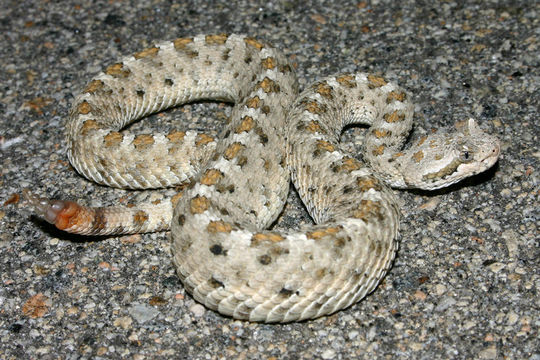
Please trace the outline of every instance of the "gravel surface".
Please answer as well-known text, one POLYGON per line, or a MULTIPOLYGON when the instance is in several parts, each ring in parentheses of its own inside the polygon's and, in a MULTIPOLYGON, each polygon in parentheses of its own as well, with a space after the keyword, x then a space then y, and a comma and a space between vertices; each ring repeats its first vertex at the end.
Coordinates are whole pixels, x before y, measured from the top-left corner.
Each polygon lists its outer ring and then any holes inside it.
MULTIPOLYGON (((305 1, 210 1, 200 6, 200 1, 2 1, 0 5, 0 310, 0 359, 159 358, 198 359, 309 359, 391 358, 428 359, 540 359, 539 322, 539 162, 540 6, 537 1, 317 1, 308 6, 305 1), (97 186, 78 175, 67 161, 63 129, 70 102, 94 74, 123 55, 148 47, 154 41, 205 33, 245 33, 268 41, 282 49, 293 60, 302 85, 335 72, 364 71, 385 75, 407 89, 416 103, 417 134, 472 116, 501 139, 502 157, 495 168, 448 190, 430 194, 422 192, 400 192, 403 213, 401 247, 393 267, 377 290, 355 306, 318 320, 281 325, 262 325, 228 319, 199 305, 186 293, 172 266, 167 233, 91 239, 63 234, 30 214, 19 195, 25 186, 42 195, 75 199, 94 206, 136 200, 141 194, 97 186)), ((193 104, 138 123, 139 129, 171 126, 215 129, 231 107, 223 104, 193 104)), ((279 226, 295 226, 308 220, 294 190, 279 226)), ((361 137, 362 129, 350 129, 344 138, 361 137)))

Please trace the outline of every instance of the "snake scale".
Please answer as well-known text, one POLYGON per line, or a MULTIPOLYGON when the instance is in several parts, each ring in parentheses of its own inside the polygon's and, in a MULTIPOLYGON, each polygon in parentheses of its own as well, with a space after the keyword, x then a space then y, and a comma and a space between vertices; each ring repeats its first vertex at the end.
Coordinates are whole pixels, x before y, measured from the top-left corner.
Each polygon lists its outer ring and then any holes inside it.
POLYGON ((75 101, 67 124, 69 160, 78 172, 97 183, 121 188, 144 189, 190 184, 173 199, 127 207, 91 208, 68 201, 39 198, 25 191, 26 197, 37 213, 61 229, 73 233, 101 235, 170 230, 174 265, 187 291, 207 307, 234 318, 265 322, 287 322, 315 318, 335 312, 357 302, 374 289, 390 267, 398 247, 399 210, 391 188, 439 189, 485 170, 495 163, 499 154, 499 143, 495 137, 485 134, 471 118, 453 131, 440 130, 422 138, 403 149, 412 125, 413 106, 403 90, 379 76, 360 73, 330 76, 311 84, 300 95, 294 69, 282 52, 251 37, 219 34, 182 38, 152 46, 108 67, 93 79, 75 101), (167 133, 134 134, 122 128, 146 115, 186 103, 207 99, 234 103, 230 118, 220 136, 215 138, 203 133, 174 130, 167 133), (315 224, 285 231, 269 229, 283 209, 291 179, 315 224), (341 131, 349 124, 367 124, 363 162, 346 153, 339 142, 341 131))

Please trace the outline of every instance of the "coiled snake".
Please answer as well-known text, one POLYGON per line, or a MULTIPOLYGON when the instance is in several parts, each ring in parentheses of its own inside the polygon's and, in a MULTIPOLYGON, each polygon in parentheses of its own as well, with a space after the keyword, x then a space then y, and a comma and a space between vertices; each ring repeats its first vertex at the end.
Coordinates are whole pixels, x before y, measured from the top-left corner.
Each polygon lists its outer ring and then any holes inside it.
POLYGON ((402 90, 382 77, 360 73, 336 75, 317 81, 300 94, 292 66, 282 52, 253 38, 235 35, 202 35, 160 44, 123 59, 97 76, 76 99, 68 123, 68 157, 77 171, 98 183, 116 187, 142 189, 190 184, 185 191, 169 201, 149 203, 134 207, 88 208, 72 202, 39 198, 26 192, 27 198, 38 213, 62 230, 83 234, 126 234, 170 229, 174 264, 185 287, 197 300, 209 308, 238 319, 267 322, 286 322, 319 317, 349 306, 373 290, 390 267, 397 249, 399 213, 394 196, 389 187, 435 189, 447 186, 491 167, 499 157, 498 139, 483 133, 472 119, 466 120, 455 132, 437 131, 402 150, 412 125, 413 107, 402 90), (203 99, 220 100, 234 103, 230 119, 219 138, 191 131, 135 135, 122 129, 128 124, 149 114, 174 106, 203 99), (291 178, 316 225, 288 231, 266 230, 282 211, 291 178), (368 124, 362 162, 342 150, 339 140, 342 129, 349 124, 368 124))

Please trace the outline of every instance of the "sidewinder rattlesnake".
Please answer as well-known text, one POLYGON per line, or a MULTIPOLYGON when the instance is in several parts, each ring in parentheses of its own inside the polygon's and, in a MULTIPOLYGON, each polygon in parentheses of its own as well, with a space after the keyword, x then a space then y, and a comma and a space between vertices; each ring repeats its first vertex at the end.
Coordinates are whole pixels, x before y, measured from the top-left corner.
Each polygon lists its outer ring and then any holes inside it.
POLYGON ((184 192, 170 200, 131 207, 91 208, 67 201, 38 198, 25 191, 25 195, 35 211, 62 230, 75 233, 101 235, 171 230, 173 261, 186 290, 207 307, 234 318, 266 322, 286 322, 314 318, 348 307, 373 290, 390 267, 398 246, 399 211, 390 187, 436 189, 447 186, 491 167, 499 157, 498 139, 484 133, 471 118, 453 132, 436 131, 402 150, 412 126, 413 107, 402 90, 382 77, 360 73, 336 75, 317 81, 300 94, 293 68, 281 51, 252 38, 236 35, 202 35, 160 44, 125 58, 98 75, 75 100, 67 125, 69 159, 78 172, 100 184, 123 188, 144 189, 190 184, 184 192), (174 130, 166 134, 133 134, 121 129, 137 119, 170 107, 203 99, 234 102, 230 121, 217 139, 202 133, 174 130), (267 230, 283 209, 291 178, 315 224, 291 231, 267 230), (349 124, 369 125, 365 140, 364 163, 343 151, 339 141, 342 129, 349 124))

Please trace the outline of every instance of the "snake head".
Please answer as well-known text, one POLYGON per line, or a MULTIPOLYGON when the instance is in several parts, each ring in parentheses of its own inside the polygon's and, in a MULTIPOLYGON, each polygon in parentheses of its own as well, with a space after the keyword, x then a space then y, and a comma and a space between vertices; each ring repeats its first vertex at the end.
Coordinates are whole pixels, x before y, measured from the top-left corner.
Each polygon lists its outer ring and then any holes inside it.
POLYGON ((418 188, 428 190, 434 190, 449 186, 466 178, 482 172, 493 166, 498 159, 500 151, 500 145, 497 138, 482 131, 475 120, 471 118, 464 122, 456 124, 456 128, 453 132, 443 130, 431 134, 422 138, 414 144, 398 159, 405 183, 412 188, 418 188))

